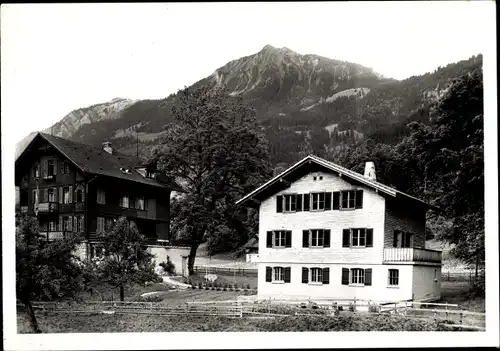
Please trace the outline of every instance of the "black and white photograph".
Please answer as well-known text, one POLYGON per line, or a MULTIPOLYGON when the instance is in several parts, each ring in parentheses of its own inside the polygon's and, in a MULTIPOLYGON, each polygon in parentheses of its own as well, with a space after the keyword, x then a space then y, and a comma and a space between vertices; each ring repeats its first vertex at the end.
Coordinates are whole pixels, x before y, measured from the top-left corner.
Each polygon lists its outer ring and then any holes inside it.
POLYGON ((8 350, 207 349, 499 346, 497 96, 495 1, 321 2, 1 4, 2 235, 4 348, 8 350))

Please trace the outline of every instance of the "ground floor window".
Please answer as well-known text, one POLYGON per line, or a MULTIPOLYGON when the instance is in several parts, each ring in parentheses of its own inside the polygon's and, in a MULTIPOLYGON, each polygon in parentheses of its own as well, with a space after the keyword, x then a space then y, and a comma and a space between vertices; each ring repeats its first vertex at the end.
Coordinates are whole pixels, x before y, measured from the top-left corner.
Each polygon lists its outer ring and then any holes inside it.
POLYGON ((50 221, 48 224, 48 231, 52 232, 57 231, 57 225, 56 221, 50 221))
POLYGON ((372 268, 361 269, 363 268, 342 268, 342 276, 341 280, 343 285, 367 286, 371 286, 372 282, 372 268))
POLYGON ((267 282, 290 283, 291 279, 290 280, 291 274, 291 267, 266 267, 266 282, 267 282))
POLYGON ((319 268, 311 268, 311 282, 322 283, 323 281, 323 269, 319 268))
POLYGON ((388 282, 389 286, 398 286, 399 284, 399 270, 397 269, 389 269, 389 278, 388 276, 389 281, 388 282))
POLYGON ((364 269, 352 269, 351 272, 351 279, 350 283, 353 284, 364 284, 365 280, 365 273, 364 269))
POLYGON ((302 283, 323 284, 329 284, 329 268, 322 268, 314 267, 312 268, 302 267, 302 283))

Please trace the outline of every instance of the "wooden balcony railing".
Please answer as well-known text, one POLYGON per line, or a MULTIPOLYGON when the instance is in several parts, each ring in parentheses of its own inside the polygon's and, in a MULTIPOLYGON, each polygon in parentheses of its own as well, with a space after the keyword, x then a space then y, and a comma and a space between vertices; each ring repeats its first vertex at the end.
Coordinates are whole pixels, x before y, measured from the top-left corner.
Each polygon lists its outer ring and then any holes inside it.
POLYGON ((38 204, 38 213, 54 213, 59 212, 59 204, 56 202, 44 202, 38 204))
POLYGON ((432 250, 415 248, 384 248, 384 252, 383 257, 384 262, 424 262, 441 263, 442 260, 440 251, 436 251, 432 250))
POLYGON ((64 231, 46 231, 42 232, 39 232, 39 235, 43 237, 41 238, 44 240, 51 241, 65 238, 69 235, 73 234, 72 232, 64 231))

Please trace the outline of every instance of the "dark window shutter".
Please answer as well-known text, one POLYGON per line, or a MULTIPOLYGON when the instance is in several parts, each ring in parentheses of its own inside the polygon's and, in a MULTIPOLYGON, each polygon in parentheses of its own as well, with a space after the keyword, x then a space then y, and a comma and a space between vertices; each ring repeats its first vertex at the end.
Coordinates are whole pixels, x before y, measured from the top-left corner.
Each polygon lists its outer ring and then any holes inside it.
POLYGON ((347 268, 342 268, 342 273, 341 284, 344 285, 349 285, 349 269, 347 268))
POLYGON ((266 247, 268 248, 272 248, 273 244, 272 245, 273 237, 273 232, 271 231, 267 231, 267 236, 266 247))
POLYGON ((303 247, 309 247, 309 230, 303 230, 303 247))
POLYGON ((340 192, 338 191, 334 192, 333 193, 333 210, 339 210, 340 208, 340 192))
POLYGON ((290 231, 286 231, 285 238, 285 247, 290 248, 291 246, 292 236, 292 232, 290 231))
POLYGON ((272 280, 272 268, 270 267, 266 267, 266 282, 271 282, 272 280))
POLYGON ((367 286, 371 286, 372 284, 372 270, 370 267, 369 269, 365 269, 365 280, 364 285, 367 286))
POLYGON ((330 230, 328 229, 329 230, 324 230, 324 236, 323 247, 330 247, 330 230))
POLYGON ((350 229, 343 229, 343 233, 342 246, 345 247, 350 247, 350 229))
POLYGON ((329 268, 323 268, 323 284, 329 284, 329 268))
POLYGON ((302 269, 302 283, 308 283, 309 272, 308 268, 304 267, 302 269))
POLYGON ((309 211, 310 209, 310 194, 304 194, 303 196, 304 200, 303 207, 303 211, 309 211))
POLYGON ((301 194, 297 194, 296 197, 297 201, 296 199, 296 211, 302 211, 302 205, 303 195, 301 194))
POLYGON ((355 200, 355 208, 357 209, 361 209, 363 206, 363 190, 358 190, 356 191, 355 200))
POLYGON ((398 237, 398 235, 400 231, 398 230, 394 230, 393 235, 393 247, 397 247, 398 237))
POLYGON ((370 229, 366 229, 366 247, 373 247, 373 229, 369 228, 370 229))
POLYGON ((332 197, 332 193, 330 192, 326 192, 325 195, 325 210, 331 210, 332 197))
POLYGON ((285 267, 284 270, 284 282, 286 283, 290 283, 291 281, 291 267, 285 267))
POLYGON ((276 206, 277 210, 278 213, 283 212, 283 196, 281 195, 279 195, 276 197, 277 203, 276 202, 277 208, 276 206))

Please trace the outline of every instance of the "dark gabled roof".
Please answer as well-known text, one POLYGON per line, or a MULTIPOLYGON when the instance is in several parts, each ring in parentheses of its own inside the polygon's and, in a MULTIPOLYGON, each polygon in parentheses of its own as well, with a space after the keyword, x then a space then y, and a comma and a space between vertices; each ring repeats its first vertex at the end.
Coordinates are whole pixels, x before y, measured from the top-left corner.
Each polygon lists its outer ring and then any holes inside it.
POLYGON ((113 177, 158 187, 167 188, 177 191, 185 191, 174 181, 159 181, 155 179, 147 178, 143 177, 137 170, 137 168, 142 168, 146 166, 146 161, 139 158, 121 154, 116 152, 111 154, 98 147, 76 142, 39 132, 19 157, 16 164, 35 141, 41 138, 49 143, 74 164, 78 168, 85 173, 113 177), (127 169, 130 171, 126 173, 120 169, 127 169))
POLYGON ((438 210, 438 208, 427 203, 419 199, 376 181, 369 179, 358 173, 313 155, 308 156, 248 194, 236 202, 237 206, 246 203, 253 199, 260 201, 268 197, 272 194, 279 191, 287 186, 288 181, 287 179, 295 173, 298 173, 300 169, 307 165, 313 164, 318 167, 338 173, 356 182, 363 184, 391 197, 408 200, 433 209, 438 210))
POLYGON ((254 236, 246 243, 241 247, 243 248, 247 248, 247 249, 251 248, 255 248, 258 249, 258 237, 254 236))

